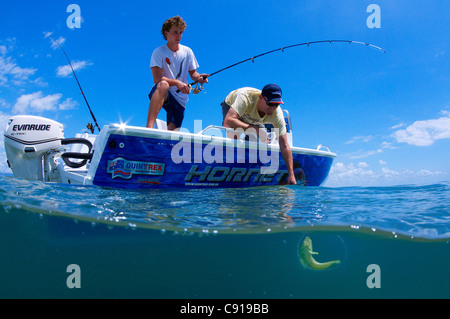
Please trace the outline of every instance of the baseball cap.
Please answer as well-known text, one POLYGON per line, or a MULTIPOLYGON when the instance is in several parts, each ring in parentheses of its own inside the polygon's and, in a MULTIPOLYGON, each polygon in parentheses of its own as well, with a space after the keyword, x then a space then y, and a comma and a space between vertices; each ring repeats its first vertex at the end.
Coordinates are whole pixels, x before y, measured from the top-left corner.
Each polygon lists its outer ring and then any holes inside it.
POLYGON ((273 103, 284 104, 281 98, 282 92, 281 88, 278 85, 274 84, 267 84, 262 90, 261 94, 266 98, 269 103, 273 103))

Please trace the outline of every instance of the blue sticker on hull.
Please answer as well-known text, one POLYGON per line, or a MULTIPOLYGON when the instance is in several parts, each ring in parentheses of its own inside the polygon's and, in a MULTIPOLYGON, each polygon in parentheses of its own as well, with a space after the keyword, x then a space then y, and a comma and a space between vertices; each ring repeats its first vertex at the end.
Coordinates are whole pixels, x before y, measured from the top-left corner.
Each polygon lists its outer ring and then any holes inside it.
POLYGON ((113 179, 117 177, 124 179, 130 179, 134 175, 164 175, 165 164, 163 163, 148 162, 138 161, 131 161, 121 157, 119 157, 112 160, 109 160, 108 163, 107 173, 112 174, 113 179))

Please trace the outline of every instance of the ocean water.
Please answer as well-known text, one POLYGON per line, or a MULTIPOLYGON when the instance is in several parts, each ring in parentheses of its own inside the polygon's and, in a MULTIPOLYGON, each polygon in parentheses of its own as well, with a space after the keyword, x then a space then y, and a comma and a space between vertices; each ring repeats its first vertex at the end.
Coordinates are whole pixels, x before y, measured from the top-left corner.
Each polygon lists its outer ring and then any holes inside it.
POLYGON ((138 191, 44 183, 0 176, 0 298, 218 298, 273 299, 326 298, 450 298, 450 182, 426 186, 364 187, 329 188, 284 186, 237 189, 156 190, 138 191), (305 268, 301 261, 300 247, 307 237, 311 238, 316 262, 341 261, 324 270, 305 268))

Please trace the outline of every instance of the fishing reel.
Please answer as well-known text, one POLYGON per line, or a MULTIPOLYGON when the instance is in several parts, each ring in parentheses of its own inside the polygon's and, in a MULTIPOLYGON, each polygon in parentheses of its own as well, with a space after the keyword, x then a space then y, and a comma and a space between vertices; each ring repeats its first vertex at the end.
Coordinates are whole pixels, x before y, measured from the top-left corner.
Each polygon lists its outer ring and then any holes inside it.
POLYGON ((203 85, 198 82, 196 82, 194 87, 192 84, 189 84, 189 87, 193 94, 197 94, 201 92, 203 89, 203 85))
POLYGON ((93 135, 94 132, 94 127, 92 123, 87 123, 86 128, 90 130, 93 135))

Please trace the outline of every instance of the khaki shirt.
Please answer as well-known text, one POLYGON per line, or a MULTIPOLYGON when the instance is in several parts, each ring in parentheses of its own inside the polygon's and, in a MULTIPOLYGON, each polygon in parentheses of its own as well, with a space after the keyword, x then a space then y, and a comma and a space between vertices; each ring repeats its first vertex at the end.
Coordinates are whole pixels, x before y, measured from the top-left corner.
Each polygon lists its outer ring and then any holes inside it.
POLYGON ((244 87, 231 92, 225 99, 225 103, 227 104, 235 110, 243 121, 247 123, 256 125, 270 123, 274 126, 277 136, 281 136, 286 134, 286 126, 282 110, 279 106, 272 115, 266 115, 260 118, 257 108, 258 101, 261 94, 261 90, 248 87, 244 87))

